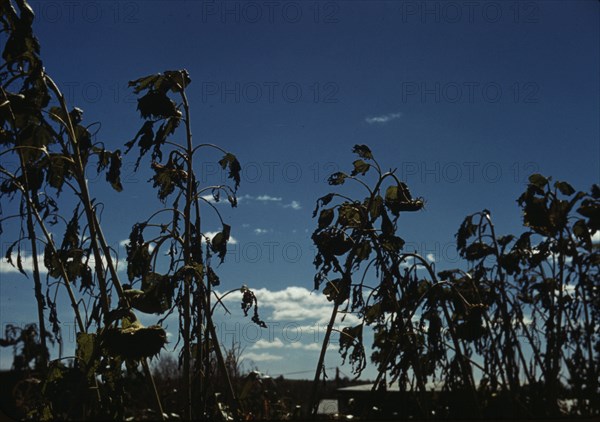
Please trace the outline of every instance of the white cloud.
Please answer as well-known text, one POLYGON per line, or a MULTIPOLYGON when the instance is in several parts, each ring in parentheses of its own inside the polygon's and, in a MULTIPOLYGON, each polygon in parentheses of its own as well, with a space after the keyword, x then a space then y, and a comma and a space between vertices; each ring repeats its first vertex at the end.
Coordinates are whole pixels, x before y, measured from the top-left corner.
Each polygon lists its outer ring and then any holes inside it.
MULTIPOLYGON (((212 194, 202 195, 201 194, 200 198, 213 205, 217 205, 217 206, 225 204, 230 205, 230 202, 226 193, 222 192, 220 192, 219 201, 215 200, 215 198, 212 194)), ((239 197, 237 196, 236 195, 236 199, 239 204, 243 199, 249 199, 251 198, 247 195, 239 197)))
POLYGON ((592 243, 596 244, 600 244, 600 231, 596 231, 592 237, 592 243))
MULTIPOLYGON (((249 348, 253 350, 272 349, 290 349, 297 350, 316 351, 321 350, 322 344, 323 343, 319 342, 303 343, 299 341, 290 342, 288 341, 284 343, 280 338, 275 337, 272 341, 261 339, 256 342, 249 348)), ((333 348, 337 348, 334 344, 333 348)), ((329 348, 332 346, 330 343, 329 348)), ((320 338, 323 338, 322 334, 320 338)))
POLYGON ((280 202, 283 200, 281 197, 277 197, 266 194, 264 194, 256 196, 246 194, 238 198, 238 201, 244 200, 250 200, 262 202, 280 202))
POLYGON ((378 116, 366 117, 365 120, 368 124, 384 124, 392 120, 399 119, 402 115, 401 111, 396 113, 391 113, 383 115, 378 116))
POLYGON ((430 262, 432 263, 436 262, 435 255, 433 253, 429 253, 426 255, 426 259, 430 262))
POLYGON ((279 197, 273 197, 269 195, 261 195, 257 197, 256 196, 255 200, 263 202, 281 202, 283 198, 279 197))
MULTIPOLYGON (((208 202, 214 204, 218 202, 214 199, 213 195, 203 195, 199 197, 208 202)), ((219 201, 220 204, 223 201, 219 201)))
MULTIPOLYGON (((312 292, 304 287, 294 286, 289 286, 283 290, 275 291, 264 288, 253 290, 257 298, 260 309, 268 309, 272 312, 268 319, 265 315, 262 319, 277 321, 316 321, 313 326, 296 327, 298 330, 305 329, 307 333, 316 330, 321 330, 329 321, 333 305, 327 299, 321 292, 312 292)), ((344 326, 356 325, 359 320, 354 314, 345 314, 345 319, 343 323, 340 322, 344 315, 340 313, 339 318, 340 324, 344 326)), ((241 293, 237 292, 228 296, 223 299, 224 302, 239 302, 241 299, 241 293)))
MULTIPOLYGON (((13 266, 3 257, 0 261, 0 273, 20 273, 16 266, 17 265, 17 255, 15 250, 12 256, 12 260, 15 266, 13 266)), ((33 273, 34 263, 33 256, 22 253, 21 256, 22 266, 26 273, 33 273)), ((39 270, 41 274, 45 274, 48 272, 44 264, 44 258, 43 254, 38 254, 37 259, 39 270)))
POLYGON ((241 201, 242 199, 266 203, 277 203, 284 208, 290 208, 294 210, 298 210, 302 208, 300 203, 298 201, 294 200, 287 204, 283 204, 283 198, 281 197, 272 196, 267 194, 257 195, 259 196, 252 196, 247 194, 238 198, 238 201, 241 201))
MULTIPOLYGON (((204 235, 210 239, 210 240, 219 232, 205 232, 204 235)), ((236 244, 238 243, 237 239, 232 236, 230 236, 228 243, 229 244, 236 244)))
POLYGON ((284 358, 281 356, 276 355, 269 353, 264 352, 262 353, 256 353, 251 352, 247 353, 243 353, 242 358, 251 360, 256 362, 273 361, 281 360, 284 358))
POLYGON ((316 351, 321 350, 322 346, 322 344, 318 343, 313 343, 305 344, 297 342, 293 342, 295 343, 290 343, 290 348, 294 349, 298 349, 310 351, 316 351))
POLYGON ((255 234, 259 235, 268 233, 272 231, 273 230, 259 228, 255 228, 254 231, 255 234))
POLYGON ((251 349, 259 349, 278 348, 282 348, 285 346, 283 342, 278 338, 274 338, 273 341, 269 341, 264 339, 261 339, 257 341, 252 345, 251 349))
POLYGON ((282 206, 285 208, 291 208, 294 210, 299 210, 302 208, 299 202, 294 200, 290 203, 282 206))

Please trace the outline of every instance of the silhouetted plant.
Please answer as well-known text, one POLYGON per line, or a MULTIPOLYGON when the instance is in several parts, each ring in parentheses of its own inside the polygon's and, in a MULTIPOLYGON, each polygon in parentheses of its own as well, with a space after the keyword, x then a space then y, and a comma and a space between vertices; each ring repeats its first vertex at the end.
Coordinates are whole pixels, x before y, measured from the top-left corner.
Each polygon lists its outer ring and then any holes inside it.
POLYGON ((353 162, 353 169, 349 174, 341 172, 334 173, 328 180, 330 185, 338 186, 350 181, 360 185, 366 192, 366 198, 354 199, 339 193, 331 193, 319 199, 313 217, 318 216, 318 227, 311 236, 318 250, 314 263, 318 271, 315 277, 315 290, 325 285, 323 292, 334 305, 316 371, 310 410, 316 412, 316 395, 318 382, 324 369, 324 356, 339 308, 343 305, 343 313, 356 313, 363 321, 357 326, 344 328, 340 334, 340 352, 344 360, 348 358, 355 373, 358 377, 367 364, 363 341, 363 330, 365 325, 374 325, 376 332, 376 347, 382 349, 377 356, 383 373, 388 364, 386 356, 390 356, 392 351, 412 363, 421 384, 425 382, 420 364, 416 361, 418 348, 417 337, 412 321, 412 302, 417 298, 415 289, 411 283, 409 295, 403 294, 409 281, 401 274, 400 267, 403 260, 402 251, 405 241, 396 234, 398 218, 402 212, 413 212, 424 208, 423 198, 413 198, 406 184, 400 181, 393 170, 385 172, 374 158, 370 149, 365 145, 356 145, 352 151, 360 157, 353 162), (408 340, 403 342, 394 341, 393 332, 406 333, 408 340), (365 283, 373 271, 379 282, 374 287, 365 283), (369 172, 375 176, 372 186, 363 180, 369 172), (409 306, 398 300, 398 294, 409 306), (404 350, 395 350, 398 346, 404 350))
MULTIPOLYGON (((116 268, 114 256, 102 232, 98 215, 99 204, 92 196, 87 183, 87 168, 93 164, 100 171, 106 170, 106 177, 115 190, 121 191, 120 174, 121 156, 119 151, 108 152, 92 133, 93 125, 83 126, 83 111, 77 108, 69 109, 59 88, 44 70, 39 54, 39 44, 32 33, 33 13, 25 1, 17 1, 18 11, 9 0, 1 4, 2 29, 8 36, 3 53, 4 63, 0 69, 2 102, 0 111, 2 158, 17 157, 20 163, 15 173, 2 165, 0 171, 2 175, 1 194, 12 199, 19 193, 21 201, 19 214, 1 219, 18 218, 26 221, 26 229, 21 229, 21 237, 6 251, 9 261, 16 246, 16 266, 23 274, 21 243, 26 237, 31 241, 34 283, 40 323, 42 346, 45 351, 44 306, 50 306, 49 318, 56 336, 60 341, 60 327, 54 301, 49 289, 54 285, 66 287, 77 322, 77 365, 96 389, 96 400, 89 409, 92 414, 120 418, 123 413, 123 403, 109 398, 122 375, 120 369, 125 358, 134 358, 147 367, 145 358, 151 354, 144 352, 131 356, 125 356, 110 345, 123 343, 132 336, 144 343, 150 339, 161 348, 167 335, 161 327, 142 327, 130 311, 122 327, 116 326, 116 321, 124 318, 112 312, 110 298, 114 288, 120 299, 126 301, 116 268), (57 279, 56 283, 48 283, 46 298, 42 297, 37 243, 44 240, 44 263, 50 279, 57 279), (77 203, 68 221, 59 213, 58 198, 66 187, 77 203), (65 232, 59 247, 46 226, 63 222, 65 232), (77 300, 72 287, 78 281, 82 299, 77 300), (94 334, 86 332, 95 321, 97 330, 94 334), (103 384, 98 387, 96 373, 102 376, 103 384), (82 317, 81 307, 86 309, 86 317, 82 317)), ((63 376, 62 367, 53 361, 43 376, 44 388, 63 376)), ((52 405, 49 401, 37 414, 38 418, 66 417, 52 413, 52 405)))
MULTIPOLYGON (((4 63, 0 70, 2 85, 0 112, 2 157, 18 157, 20 164, 16 171, 0 166, 2 177, 0 195, 12 199, 20 195, 20 214, 1 217, 0 222, 17 217, 22 225, 20 237, 8 248, 6 258, 25 275, 21 243, 30 240, 40 331, 40 359, 47 355, 46 339, 51 337, 45 330, 44 308, 50 306, 49 318, 55 335, 60 340, 60 328, 50 286, 64 286, 68 293, 78 327, 76 364, 96 391, 96 402, 90 413, 120 419, 124 414, 122 370, 124 362, 132 375, 140 362, 153 385, 146 359, 159 353, 166 342, 166 333, 160 325, 143 327, 132 310, 168 316, 176 307, 180 312, 187 417, 192 418, 191 376, 201 374, 197 415, 203 416, 211 387, 211 353, 216 356, 222 375, 227 379, 227 371, 212 321, 211 296, 221 303, 213 288, 221 283, 211 263, 214 259, 225 260, 231 227, 224 223, 217 209, 205 196, 209 191, 216 202, 224 195, 233 207, 237 205, 236 191, 240 181, 240 165, 235 156, 212 144, 193 146, 189 108, 185 91, 191 81, 186 71, 169 71, 130 82, 136 94, 142 94, 137 106, 145 122, 136 137, 126 145, 127 151, 139 146, 138 167, 143 156, 150 152, 152 159, 153 183, 162 202, 174 198, 173 206, 159 211, 143 222, 134 225, 127 247, 127 274, 130 284, 122 285, 116 266, 116 255, 107 242, 100 225, 99 211, 103 205, 93 198, 87 183, 87 169, 93 164, 99 172, 105 172, 107 180, 116 191, 121 191, 120 170, 122 157, 120 150, 109 151, 95 139, 94 125, 83 124, 83 111, 77 108, 69 109, 59 88, 44 70, 39 54, 39 44, 32 31, 33 13, 25 1, 18 0, 16 9, 9 0, 1 4, 3 32, 8 36, 3 53, 4 63), (219 164, 228 171, 233 184, 200 188, 194 174, 194 156, 204 147, 223 151, 219 164), (222 230, 210 239, 201 230, 200 203, 213 207, 222 224, 222 230), (37 249, 41 240, 44 246, 44 262, 49 278, 59 283, 48 283, 47 294, 43 297, 37 249), (77 204, 68 219, 58 205, 68 194, 77 204), (167 271, 159 273, 158 253, 167 247, 170 258, 167 271), (182 122, 185 127, 185 142, 180 146, 169 139, 182 122), (46 225, 64 226, 63 242, 56 243, 46 225), (157 230, 157 236, 146 242, 143 236, 153 229, 157 230), (169 93, 178 95, 182 103, 178 105, 169 97, 169 93), (79 286, 80 300, 72 288, 77 282, 79 286), (161 218, 165 215, 172 217, 166 224, 161 218), (89 332, 94 323, 97 332, 89 332), (168 157, 163 163, 163 150, 168 157), (114 292, 118 301, 111 301, 114 292), (141 282, 137 289, 131 284, 141 282)), ((245 288, 242 308, 245 314, 254 307, 253 321, 264 327, 257 313, 256 296, 245 288)), ((50 386, 63 375, 63 367, 55 360, 48 368, 44 386, 50 386)), ((237 418, 235 393, 229 384, 230 404, 237 418)), ((52 417, 51 402, 37 416, 52 417)), ((158 415, 162 417, 161 404, 157 399, 158 415)))
MULTIPOLYGON (((210 392, 214 393, 213 370, 211 355, 215 355, 220 374, 226 382, 229 404, 237 418, 238 404, 212 319, 211 297, 222 303, 213 288, 221 284, 214 268, 214 260, 221 264, 226 256, 231 227, 224 222, 220 212, 213 204, 225 197, 232 207, 237 207, 236 193, 240 182, 241 165, 234 155, 213 144, 193 144, 189 104, 185 91, 191 82, 187 71, 181 70, 147 76, 129 83, 136 94, 141 95, 138 101, 138 109, 145 122, 133 140, 127 143, 127 152, 136 145, 140 148, 136 166, 148 152, 151 156, 152 181, 161 202, 172 201, 171 206, 159 210, 133 227, 127 247, 128 277, 130 282, 141 280, 141 289, 127 289, 125 293, 133 307, 145 313, 168 314, 177 306, 180 317, 180 333, 183 343, 181 354, 186 402, 185 418, 202 417, 213 412, 208 407, 210 392), (227 172, 234 185, 200 186, 194 171, 199 151, 214 150, 222 154, 219 164, 227 172), (205 206, 212 208, 221 224, 221 230, 209 238, 202 230, 202 211, 205 206), (185 141, 179 144, 170 139, 182 122, 185 130, 185 141), (169 258, 166 265, 157 260, 164 250, 169 258), (198 397, 197 406, 192 406, 192 396, 198 397), (198 380, 198 387, 194 392, 192 379, 198 380), (176 103, 169 94, 176 95, 181 103, 176 103), (162 265, 168 269, 160 274, 158 268, 162 265)), ((265 326, 258 316, 256 296, 244 286, 242 308, 245 314, 254 306, 253 322, 265 326)))
POLYGON ((497 236, 488 210, 465 218, 457 234, 457 249, 469 266, 468 270, 448 270, 435 273, 432 265, 416 253, 402 252, 404 241, 396 235, 397 220, 401 212, 422 209, 423 199, 413 199, 407 187, 390 172, 383 173, 368 147, 358 144, 353 151, 359 155, 351 173, 334 173, 329 180, 331 185, 340 185, 349 180, 357 182, 369 192, 365 199, 356 200, 337 192, 319 199, 314 215, 320 217, 313 239, 317 247, 315 289, 324 286, 323 292, 334 305, 315 376, 311 409, 315 412, 317 387, 322 371, 325 353, 338 311, 355 314, 361 322, 340 332, 340 352, 343 359, 349 359, 358 378, 366 365, 363 331, 366 325, 374 328, 374 341, 371 359, 379 371, 372 390, 377 390, 384 379, 388 384, 398 380, 401 391, 416 392, 421 414, 413 417, 428 417, 433 410, 438 416, 500 416, 493 413, 499 409, 507 416, 597 415, 600 411, 598 404, 600 343, 598 324, 599 306, 598 245, 591 242, 600 225, 600 190, 595 184, 590 193, 577 192, 566 182, 550 183, 550 179, 532 174, 526 191, 518 200, 524 211, 524 225, 530 229, 520 236, 497 236), (455 398, 449 409, 442 403, 432 403, 425 395, 428 383, 436 381, 455 398), (372 168, 375 175, 372 189, 364 177, 372 168), (566 399, 577 399, 566 410, 566 399), (385 179, 390 181, 383 195, 385 179))
POLYGON ((577 401, 570 410, 571 414, 597 415, 600 411, 597 400, 599 389, 600 340, 598 295, 600 286, 598 244, 592 243, 592 237, 600 227, 600 189, 594 184, 590 193, 578 192, 566 182, 551 183, 551 179, 538 174, 530 176, 527 188, 517 201, 523 210, 523 221, 528 230, 519 236, 497 236, 488 210, 466 217, 457 234, 458 251, 472 266, 467 274, 447 273, 454 283, 463 286, 463 294, 477 297, 486 310, 476 324, 470 320, 466 322, 472 329, 465 332, 473 350, 484 359, 487 369, 481 383, 492 393, 507 387, 525 414, 555 416, 561 413, 560 400, 573 397, 577 401), (527 397, 518 397, 517 391, 536 386, 527 397))

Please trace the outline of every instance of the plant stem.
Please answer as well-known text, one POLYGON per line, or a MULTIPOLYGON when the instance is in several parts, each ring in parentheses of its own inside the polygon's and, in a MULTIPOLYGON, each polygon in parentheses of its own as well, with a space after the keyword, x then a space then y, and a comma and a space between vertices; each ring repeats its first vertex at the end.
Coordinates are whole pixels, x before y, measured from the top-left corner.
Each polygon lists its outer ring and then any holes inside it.
POLYGON ((336 302, 332 311, 323 342, 312 386, 312 390, 309 405, 309 410, 313 419, 316 419, 318 407, 317 395, 319 383, 324 366, 324 361, 330 337, 335 321, 338 312, 339 304, 336 299, 336 302))
MULTIPOLYGON (((191 239, 192 232, 191 229, 191 217, 190 212, 193 199, 194 186, 193 173, 193 145, 190 118, 189 105, 185 91, 185 87, 181 87, 181 95, 183 102, 185 117, 186 139, 187 143, 186 154, 187 174, 186 197, 184 211, 184 264, 189 266, 192 262, 191 239)), ((185 420, 192 420, 192 393, 190 363, 191 359, 191 317, 190 312, 191 305, 190 301, 191 291, 191 278, 188 274, 184 280, 184 294, 183 302, 184 311, 183 354, 184 398, 185 402, 184 413, 185 420)), ((197 347, 201 347, 200 343, 197 347)))
POLYGON ((221 349, 214 324, 212 320, 212 317, 209 306, 207 301, 203 299, 203 304, 205 308, 205 313, 207 324, 211 337, 213 340, 214 348, 216 355, 218 365, 225 380, 230 400, 230 405, 233 411, 235 420, 239 420, 240 408, 227 368, 221 349))
POLYGON ((157 388, 154 379, 152 375, 148 364, 147 359, 143 358, 142 361, 142 365, 147 378, 149 379, 152 387, 152 389, 156 403, 157 408, 160 413, 161 420, 164 420, 164 413, 157 388))
POLYGON ((31 253, 33 266, 34 291, 37 304, 38 317, 40 332, 40 341, 43 351, 42 367, 46 368, 49 355, 46 337, 47 337, 44 314, 44 297, 42 291, 42 286, 39 267, 37 245, 37 240, 32 215, 34 206, 30 196, 28 174, 28 170, 23 155, 23 151, 19 150, 19 154, 25 185, 22 192, 25 198, 27 213, 27 228, 31 246, 31 253))

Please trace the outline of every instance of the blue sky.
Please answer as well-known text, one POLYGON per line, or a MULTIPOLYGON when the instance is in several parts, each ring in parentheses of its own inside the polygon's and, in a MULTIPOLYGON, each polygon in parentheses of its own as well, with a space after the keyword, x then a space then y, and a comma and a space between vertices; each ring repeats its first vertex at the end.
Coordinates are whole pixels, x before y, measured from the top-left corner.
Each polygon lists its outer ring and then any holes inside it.
MULTIPOLYGON (((332 171, 349 169, 353 160, 351 149, 355 143, 368 144, 383 167, 396 168, 415 196, 423 196, 427 202, 426 211, 401 216, 398 231, 410 248, 428 256, 439 269, 459 266, 452 239, 465 215, 490 208, 499 233, 519 232, 521 220, 515 200, 523 190, 529 173, 538 172, 568 181, 581 191, 600 181, 599 1, 480 2, 362 1, 195 1, 32 1, 46 70, 62 87, 70 104, 84 108, 86 122, 102 122, 97 137, 116 150, 133 137, 141 125, 133 94, 127 89, 127 81, 158 71, 187 68, 193 81, 189 89, 195 142, 214 142, 235 153, 244 167, 238 209, 220 206, 237 242, 219 271, 225 291, 245 284, 257 289, 264 319, 281 324, 257 339, 249 327, 238 339, 246 338, 246 357, 262 370, 277 374, 315 369, 318 351, 308 327, 323 321, 330 309, 319 292, 310 293, 314 271, 310 236, 317 223, 310 217, 317 198, 331 191, 325 180, 332 171), (291 339, 298 326, 305 330, 297 341, 291 339)), ((103 219, 106 235, 117 249, 128 236, 131 225, 161 206, 149 184, 146 170, 133 174, 134 155, 125 157, 124 193, 113 193, 100 178, 89 177, 93 193, 105 203, 103 219)), ((35 321, 32 284, 2 264, 0 274, 0 318, 2 323, 35 321)), ((207 154, 196 170, 207 183, 224 177, 214 166, 220 156, 207 154)), ((225 330, 247 322, 232 302, 232 316, 218 317, 225 330)), ((0 349, 0 366, 10 365, 10 351, 0 349)), ((9 228, 2 237, 3 248, 17 233, 9 228)), ((63 300, 62 321, 66 324, 72 319, 63 300)), ((340 360, 333 350, 327 366, 335 366, 340 360)), ((209 220, 205 231, 216 230, 209 220)), ((177 333, 174 320, 168 330, 177 333)))

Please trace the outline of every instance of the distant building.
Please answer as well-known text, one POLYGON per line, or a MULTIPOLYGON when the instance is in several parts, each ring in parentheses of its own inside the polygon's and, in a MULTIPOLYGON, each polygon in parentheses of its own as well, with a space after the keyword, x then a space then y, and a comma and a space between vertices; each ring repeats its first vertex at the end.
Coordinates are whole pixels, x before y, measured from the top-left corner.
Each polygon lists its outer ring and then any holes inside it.
POLYGON ((338 399, 322 399, 319 403, 317 410, 317 416, 322 417, 324 416, 329 417, 340 414, 339 413, 338 399))

